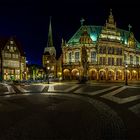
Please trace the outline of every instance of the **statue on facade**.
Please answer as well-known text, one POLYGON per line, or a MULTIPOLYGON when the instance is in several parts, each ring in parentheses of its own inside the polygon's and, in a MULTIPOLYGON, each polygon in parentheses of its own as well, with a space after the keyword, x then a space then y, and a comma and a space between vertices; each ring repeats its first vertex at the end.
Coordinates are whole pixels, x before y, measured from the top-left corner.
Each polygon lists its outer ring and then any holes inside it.
POLYGON ((83 69, 83 74, 81 80, 81 82, 86 82, 87 81, 87 77, 88 63, 88 58, 87 51, 85 46, 83 46, 81 52, 81 62, 83 69))

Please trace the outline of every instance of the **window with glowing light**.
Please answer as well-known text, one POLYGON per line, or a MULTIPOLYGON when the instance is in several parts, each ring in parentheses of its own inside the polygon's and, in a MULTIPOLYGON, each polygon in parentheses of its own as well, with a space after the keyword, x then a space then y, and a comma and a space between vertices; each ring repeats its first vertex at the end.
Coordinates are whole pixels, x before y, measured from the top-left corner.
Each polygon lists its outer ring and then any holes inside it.
POLYGON ((101 65, 105 65, 106 63, 106 58, 104 57, 100 57, 99 65, 100 64, 101 65))
POLYGON ((75 62, 79 62, 80 54, 79 52, 75 52, 75 62))
POLYGON ((134 56, 130 55, 130 64, 133 64, 133 57, 134 56))
POLYGON ((11 39, 10 44, 13 44, 13 41, 11 39))
POLYGON ((140 57, 136 56, 136 64, 139 65, 139 58, 140 57))
POLYGON ((69 61, 71 64, 72 60, 72 53, 70 51, 69 56, 69 61))
POLYGON ((122 58, 117 58, 116 60, 116 64, 117 66, 121 66, 122 64, 122 58))
POLYGON ((96 53, 97 52, 93 51, 91 53, 91 62, 97 61, 96 60, 96 53))

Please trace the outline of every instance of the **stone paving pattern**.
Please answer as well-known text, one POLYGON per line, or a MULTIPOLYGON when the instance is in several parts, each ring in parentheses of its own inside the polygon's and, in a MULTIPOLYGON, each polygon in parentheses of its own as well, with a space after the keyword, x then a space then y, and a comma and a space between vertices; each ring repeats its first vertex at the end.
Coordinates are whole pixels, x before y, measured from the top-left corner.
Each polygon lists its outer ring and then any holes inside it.
MULTIPOLYGON (((133 85, 125 86, 121 84, 111 83, 101 83, 78 84, 70 83, 60 84, 54 83, 52 84, 46 84, 21 86, 22 88, 17 88, 17 84, 12 86, 15 92, 15 94, 0 97, 0 140, 31 139, 65 139, 74 140, 81 139, 110 140, 108 139, 117 140, 121 140, 125 139, 132 140, 140 140, 140 101, 139 86, 135 84, 133 85), (52 91, 48 91, 50 86, 53 86, 52 91), (36 90, 41 94, 34 94, 36 90), (31 91, 31 93, 26 92, 26 90, 31 91)), ((8 91, 13 91, 10 86, 8 91)), ((4 87, 0 85, 0 88, 4 88, 4 87)))
POLYGON ((135 88, 135 89, 130 87, 130 88, 125 89, 125 91, 122 91, 115 95, 115 97, 123 98, 132 97, 130 96, 140 95, 140 88, 135 88))

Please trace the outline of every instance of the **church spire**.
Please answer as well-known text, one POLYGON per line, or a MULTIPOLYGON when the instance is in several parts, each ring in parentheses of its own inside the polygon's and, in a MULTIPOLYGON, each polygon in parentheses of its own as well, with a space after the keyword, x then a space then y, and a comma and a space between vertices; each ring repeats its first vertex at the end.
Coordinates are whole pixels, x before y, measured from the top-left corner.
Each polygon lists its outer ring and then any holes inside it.
POLYGON ((49 30, 48 35, 48 40, 47 47, 53 47, 53 43, 52 32, 51 20, 51 16, 50 18, 49 30))
POLYGON ((56 57, 56 51, 54 46, 53 45, 52 31, 51 20, 51 16, 50 18, 49 29, 48 34, 48 38, 47 45, 44 50, 44 53, 46 53, 46 52, 50 54, 51 55, 55 55, 56 57))

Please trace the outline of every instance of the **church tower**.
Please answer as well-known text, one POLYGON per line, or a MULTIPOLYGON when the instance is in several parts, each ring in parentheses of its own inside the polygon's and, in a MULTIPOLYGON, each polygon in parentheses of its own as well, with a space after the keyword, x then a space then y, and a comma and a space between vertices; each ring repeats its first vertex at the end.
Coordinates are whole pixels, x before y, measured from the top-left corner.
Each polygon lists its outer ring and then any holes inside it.
POLYGON ((50 21, 48 34, 48 38, 47 47, 45 47, 44 52, 45 54, 47 52, 51 54, 49 55, 55 55, 56 57, 56 51, 54 46, 53 45, 52 29, 51 22, 51 18, 50 16, 50 21))
POLYGON ((46 72, 46 76, 48 77, 52 77, 51 78, 56 76, 56 60, 57 62, 56 57, 56 50, 54 46, 53 45, 52 29, 51 23, 51 19, 50 17, 49 29, 48 33, 48 37, 47 46, 45 47, 42 59, 43 66, 46 72))

